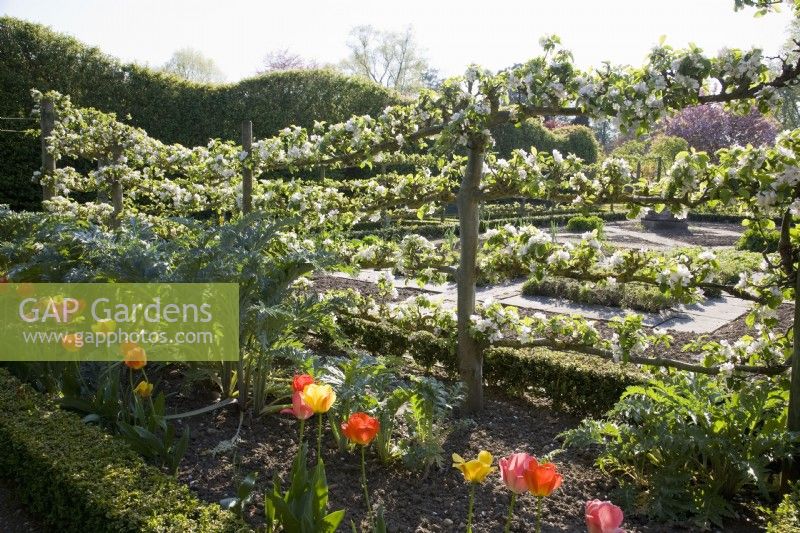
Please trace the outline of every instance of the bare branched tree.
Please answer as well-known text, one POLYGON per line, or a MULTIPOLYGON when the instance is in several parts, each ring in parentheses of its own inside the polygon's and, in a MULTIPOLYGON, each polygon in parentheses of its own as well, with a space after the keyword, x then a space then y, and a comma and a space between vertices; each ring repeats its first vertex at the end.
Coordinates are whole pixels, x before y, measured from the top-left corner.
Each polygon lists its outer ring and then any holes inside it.
POLYGON ((413 29, 409 26, 403 33, 380 31, 369 25, 352 28, 347 45, 350 49, 350 56, 341 63, 341 69, 350 74, 364 77, 374 82, 406 94, 413 94, 425 85, 431 70, 414 37, 413 29))
POLYGON ((316 61, 304 58, 301 56, 292 52, 287 48, 267 53, 262 64, 262 68, 259 73, 289 70, 308 69, 313 69, 321 67, 316 61))
POLYGON ((218 83, 225 80, 225 76, 212 59, 205 56, 198 50, 188 47, 177 50, 173 55, 168 62, 163 65, 162 70, 188 80, 203 83, 218 83))

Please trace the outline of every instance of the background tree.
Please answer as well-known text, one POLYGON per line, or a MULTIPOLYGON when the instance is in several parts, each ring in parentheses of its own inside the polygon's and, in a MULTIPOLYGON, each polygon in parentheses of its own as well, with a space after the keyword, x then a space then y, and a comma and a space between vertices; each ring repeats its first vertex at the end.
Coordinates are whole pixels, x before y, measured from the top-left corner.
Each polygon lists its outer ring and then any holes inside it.
POLYGON ((370 25, 353 27, 347 44, 350 51, 349 57, 341 62, 341 69, 350 74, 367 78, 374 82, 405 94, 413 94, 424 86, 428 86, 436 77, 432 75, 427 59, 423 56, 414 37, 413 30, 409 25, 403 33, 380 31, 370 25))
POLYGON ((315 69, 320 67, 319 63, 314 60, 305 58, 292 52, 287 48, 273 51, 266 54, 263 60, 262 67, 258 72, 260 73, 290 70, 296 70, 315 69))
MULTIPOLYGON (((791 86, 780 89, 779 93, 781 100, 781 104, 775 111, 775 117, 781 124, 784 129, 794 129, 800 127, 800 89, 796 86, 791 86)), ((794 18, 790 21, 787 30, 787 40, 783 46, 781 52, 786 55, 788 60, 796 59, 794 56, 794 50, 800 40, 800 19, 794 18)))
POLYGON ((206 57, 201 51, 188 47, 177 50, 170 59, 165 63, 161 70, 191 81, 202 83, 218 83, 225 81, 225 75, 217 66, 212 58, 206 57))
POLYGON ((590 120, 590 126, 594 133, 603 150, 607 152, 611 150, 619 134, 612 121, 606 118, 590 120))
POLYGON ((763 115, 753 108, 747 115, 738 115, 727 111, 719 104, 705 104, 684 109, 673 116, 664 120, 661 125, 661 131, 666 135, 681 137, 687 141, 690 147, 713 154, 719 149, 735 145, 744 146, 748 144, 759 146, 774 142, 779 126, 776 121, 763 115))

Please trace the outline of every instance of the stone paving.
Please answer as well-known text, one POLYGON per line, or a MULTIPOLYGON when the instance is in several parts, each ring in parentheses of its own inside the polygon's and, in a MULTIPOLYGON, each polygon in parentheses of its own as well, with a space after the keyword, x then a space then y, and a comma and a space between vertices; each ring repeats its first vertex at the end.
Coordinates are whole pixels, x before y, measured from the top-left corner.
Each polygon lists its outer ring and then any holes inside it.
MULTIPOLYGON (((644 325, 675 331, 690 332, 701 334, 712 332, 747 313, 751 304, 744 300, 728 296, 719 298, 708 298, 705 302, 688 306, 681 306, 658 313, 640 313, 644 318, 644 325)), ((479 303, 494 300, 503 304, 531 310, 560 314, 577 314, 593 320, 608 321, 615 317, 621 317, 630 312, 620 308, 576 303, 569 300, 540 296, 529 296, 521 294, 524 281, 514 281, 487 287, 479 287, 476 291, 476 299, 479 303)), ((395 286, 400 287, 418 288, 430 293, 431 299, 441 301, 445 307, 456 307, 457 291, 454 283, 420 286, 403 278, 395 277, 395 286)), ((375 284, 384 272, 372 270, 363 270, 356 276, 339 273, 331 274, 336 277, 350 278, 375 284)))
MULTIPOLYGON (((709 298, 702 303, 686 306, 682 305, 659 313, 642 313, 645 325, 679 332, 710 333, 747 313, 751 307, 751 302, 728 296, 717 298, 709 298)), ((524 281, 517 280, 487 287, 479 287, 476 291, 476 300, 481 303, 491 299, 504 304, 532 310, 561 314, 578 314, 590 319, 607 321, 631 312, 620 308, 576 303, 569 300, 542 296, 529 296, 521 294, 524 281)), ((639 248, 643 245, 624 241, 626 237, 649 243, 648 247, 663 249, 685 246, 680 240, 651 233, 608 225, 605 232, 615 245, 639 248)), ((394 276, 395 286, 420 289, 429 293, 433 300, 440 300, 446 307, 456 307, 457 289, 454 283, 420 285, 403 277, 394 276)), ((331 275, 375 283, 387 271, 363 270, 356 276, 339 273, 331 275)), ((741 233, 724 229, 703 227, 703 231, 720 235, 736 237, 741 233)), ((559 237, 568 240, 579 238, 579 234, 560 233, 559 237)))

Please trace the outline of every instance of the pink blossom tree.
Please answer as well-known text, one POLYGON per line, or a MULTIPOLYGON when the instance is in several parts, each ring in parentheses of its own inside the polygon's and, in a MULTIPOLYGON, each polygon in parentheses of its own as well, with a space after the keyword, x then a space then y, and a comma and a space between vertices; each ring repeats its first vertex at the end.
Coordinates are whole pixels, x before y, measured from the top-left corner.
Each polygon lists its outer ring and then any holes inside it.
POLYGON ((661 129, 665 135, 681 137, 687 141, 690 147, 713 154, 719 149, 735 145, 745 146, 749 144, 756 146, 771 144, 774 140, 779 128, 778 122, 754 109, 744 116, 727 111, 719 104, 712 103, 685 108, 673 116, 662 121, 661 129))

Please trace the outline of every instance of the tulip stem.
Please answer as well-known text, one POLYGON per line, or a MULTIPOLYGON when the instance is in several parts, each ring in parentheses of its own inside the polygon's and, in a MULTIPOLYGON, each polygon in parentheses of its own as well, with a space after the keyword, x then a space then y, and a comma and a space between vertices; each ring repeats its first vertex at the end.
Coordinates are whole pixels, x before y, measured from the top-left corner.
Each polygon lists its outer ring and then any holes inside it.
POLYGON ((474 500, 476 487, 476 483, 470 483, 470 488, 468 509, 467 524, 466 529, 466 533, 472 533, 472 524, 473 514, 474 500))
POLYGON ((513 517, 514 508, 516 500, 516 493, 512 491, 511 498, 509 508, 508 515, 504 531, 506 533, 510 533, 513 517))
POLYGON ((361 478, 362 486, 364 491, 365 503, 367 511, 367 517, 370 524, 372 520, 372 509, 369 497, 366 474, 365 457, 365 452, 366 446, 361 446, 361 478))
POLYGON ((317 447, 317 462, 321 461, 321 449, 323 429, 322 428, 323 424, 322 415, 320 412, 317 416, 318 416, 318 424, 317 447))
POLYGON ((299 431, 299 444, 301 447, 303 443, 304 433, 305 419, 301 418, 300 420, 299 431))
POLYGON ((542 497, 536 497, 536 517, 537 521, 536 526, 536 533, 541 533, 541 513, 542 497))

